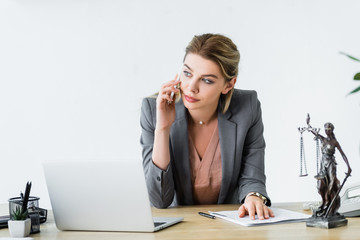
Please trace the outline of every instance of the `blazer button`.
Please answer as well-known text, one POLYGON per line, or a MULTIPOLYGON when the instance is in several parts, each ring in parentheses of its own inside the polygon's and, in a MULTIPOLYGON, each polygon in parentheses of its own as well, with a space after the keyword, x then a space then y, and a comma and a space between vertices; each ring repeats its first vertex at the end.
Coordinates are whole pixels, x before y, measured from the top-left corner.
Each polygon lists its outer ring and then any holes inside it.
POLYGON ((157 181, 161 181, 161 179, 158 175, 157 177, 157 181))

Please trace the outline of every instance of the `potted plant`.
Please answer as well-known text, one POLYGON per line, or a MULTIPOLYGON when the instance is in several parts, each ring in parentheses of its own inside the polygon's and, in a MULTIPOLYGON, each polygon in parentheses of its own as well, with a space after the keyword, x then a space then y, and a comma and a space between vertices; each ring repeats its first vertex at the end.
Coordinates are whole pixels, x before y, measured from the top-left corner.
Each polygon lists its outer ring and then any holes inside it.
POLYGON ((24 196, 21 192, 21 201, 14 201, 11 199, 9 199, 10 219, 8 222, 9 234, 10 232, 11 237, 25 237, 29 236, 31 229, 31 219, 27 217, 29 216, 28 209, 28 204, 31 186, 31 182, 27 182, 24 196))
POLYGON ((31 228, 31 220, 28 216, 28 212, 25 207, 25 212, 24 209, 20 206, 16 206, 16 207, 12 214, 12 219, 8 221, 8 227, 10 235, 10 236, 14 238, 19 237, 25 237, 29 236, 31 228))

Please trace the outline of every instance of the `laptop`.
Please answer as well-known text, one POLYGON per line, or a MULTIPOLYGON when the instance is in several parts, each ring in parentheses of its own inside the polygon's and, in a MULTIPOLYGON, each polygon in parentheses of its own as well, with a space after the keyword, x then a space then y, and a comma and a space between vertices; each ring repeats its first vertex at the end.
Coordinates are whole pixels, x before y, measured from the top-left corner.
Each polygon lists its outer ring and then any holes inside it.
POLYGON ((56 225, 59 230, 103 231, 149 232, 154 232, 183 221, 183 217, 159 217, 153 218, 142 165, 140 160, 96 161, 81 161, 51 161, 42 163, 51 204, 56 225))

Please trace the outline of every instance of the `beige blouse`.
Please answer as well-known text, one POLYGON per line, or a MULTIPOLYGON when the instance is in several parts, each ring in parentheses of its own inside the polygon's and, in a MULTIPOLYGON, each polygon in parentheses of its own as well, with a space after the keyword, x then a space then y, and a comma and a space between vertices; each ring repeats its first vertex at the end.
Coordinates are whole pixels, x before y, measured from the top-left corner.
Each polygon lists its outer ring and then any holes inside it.
POLYGON ((215 204, 217 203, 220 191, 222 177, 222 173, 221 156, 219 140, 218 125, 216 125, 210 141, 201 160, 192 139, 189 133, 189 150, 190 164, 192 176, 192 180, 193 194, 195 204, 215 204))

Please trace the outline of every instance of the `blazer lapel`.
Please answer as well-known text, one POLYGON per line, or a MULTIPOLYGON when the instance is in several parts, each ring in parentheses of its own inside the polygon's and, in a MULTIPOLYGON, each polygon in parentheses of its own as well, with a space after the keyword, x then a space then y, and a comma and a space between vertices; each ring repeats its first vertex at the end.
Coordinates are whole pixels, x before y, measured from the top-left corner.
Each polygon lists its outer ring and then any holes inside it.
POLYGON ((180 188, 178 191, 183 194, 182 198, 184 202, 180 204, 193 204, 192 190, 191 177, 189 158, 188 135, 188 129, 186 109, 183 104, 181 100, 176 106, 176 119, 172 126, 171 131, 170 137, 171 143, 171 149, 173 153, 173 162, 176 169, 175 173, 179 175, 175 177, 180 181, 176 181, 178 185, 175 187, 180 188))
POLYGON ((219 133, 222 162, 222 180, 218 203, 224 203, 226 198, 231 181, 233 172, 232 172, 234 165, 235 156, 236 136, 236 127, 237 127, 236 123, 229 121, 232 114, 229 109, 224 115, 219 109, 218 114, 218 119, 219 133))

